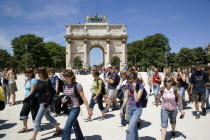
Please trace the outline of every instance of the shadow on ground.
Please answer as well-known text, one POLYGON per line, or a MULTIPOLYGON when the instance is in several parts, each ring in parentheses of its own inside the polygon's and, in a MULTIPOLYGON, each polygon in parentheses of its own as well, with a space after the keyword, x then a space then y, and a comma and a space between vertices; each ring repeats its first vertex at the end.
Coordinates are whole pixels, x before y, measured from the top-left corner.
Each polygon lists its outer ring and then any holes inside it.
MULTIPOLYGON (((185 139, 187 139, 187 138, 182 132, 178 131, 176 131, 176 137, 174 138, 178 138, 181 137, 185 139)), ((171 132, 167 132, 166 136, 166 140, 171 140, 171 132)))
POLYGON ((149 136, 145 136, 143 137, 139 137, 139 140, 155 140, 157 139, 149 136))
MULTIPOLYGON (((94 135, 92 136, 85 136, 84 139, 87 140, 102 140, 102 137, 99 135, 94 135)), ((77 139, 73 139, 71 140, 75 140, 77 139)))
MULTIPOLYGON (((196 116, 197 112, 196 111, 192 111, 192 115, 195 116, 196 116)), ((200 115, 203 116, 204 116, 202 112, 200 110, 200 115)))
MULTIPOLYGON (((105 118, 108 119, 109 119, 115 116, 114 114, 106 114, 105 118)), ((101 118, 102 117, 98 117, 93 119, 92 118, 92 122, 94 120, 97 120, 101 118)))
MULTIPOLYGON (((0 120, 0 130, 2 130, 9 129, 15 126, 16 125, 18 124, 16 123, 6 123, 7 120, 0 120)), ((0 139, 6 136, 6 134, 0 134, 0 139)), ((0 131, 0 132, 1 132, 2 131, 0 131)))
POLYGON ((152 123, 144 120, 141 120, 141 128, 139 129, 142 129, 150 126, 151 124, 152 123))

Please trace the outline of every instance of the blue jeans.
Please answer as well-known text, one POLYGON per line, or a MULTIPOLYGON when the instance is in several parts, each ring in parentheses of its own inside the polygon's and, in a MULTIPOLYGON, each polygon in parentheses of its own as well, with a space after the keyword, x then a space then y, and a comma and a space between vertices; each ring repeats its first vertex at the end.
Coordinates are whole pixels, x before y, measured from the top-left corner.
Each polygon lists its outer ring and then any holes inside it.
POLYGON ((209 103, 209 99, 210 89, 208 88, 206 88, 206 107, 209 108, 210 107, 209 103))
POLYGON ((44 104, 46 103, 41 103, 39 107, 39 109, 34 122, 34 131, 40 131, 41 121, 44 115, 45 115, 45 118, 53 125, 54 125, 58 122, 50 115, 49 108, 49 107, 45 109, 44 108, 44 104))
MULTIPOLYGON (((121 124, 124 126, 126 126, 127 122, 125 118, 126 111, 126 107, 123 108, 123 113, 121 117, 121 124)), ((122 107, 124 101, 120 101, 120 107, 122 107)))
MULTIPOLYGON (((184 87, 180 87, 179 89, 180 97, 182 101, 182 105, 185 106, 187 105, 186 101, 184 99, 185 92, 185 88, 184 87)), ((180 105, 178 105, 178 110, 180 110, 180 105)))
POLYGON ((70 140, 71 138, 71 130, 73 126, 75 132, 76 140, 84 140, 84 138, 78 122, 77 118, 79 115, 80 111, 80 107, 75 107, 67 110, 68 117, 67 121, 65 125, 65 127, 63 131, 62 140, 70 140))
POLYGON ((172 124, 176 124, 177 110, 176 109, 171 111, 163 109, 161 109, 161 127, 163 128, 167 128, 168 126, 168 121, 170 118, 170 123, 172 124))
POLYGON ((129 124, 128 128, 126 132, 127 132, 126 135, 126 140, 138 140, 138 134, 137 123, 142 113, 142 107, 133 107, 129 106, 128 108, 128 112, 129 124))
POLYGON ((156 102, 158 94, 160 87, 160 85, 153 85, 153 89, 155 101, 156 102))

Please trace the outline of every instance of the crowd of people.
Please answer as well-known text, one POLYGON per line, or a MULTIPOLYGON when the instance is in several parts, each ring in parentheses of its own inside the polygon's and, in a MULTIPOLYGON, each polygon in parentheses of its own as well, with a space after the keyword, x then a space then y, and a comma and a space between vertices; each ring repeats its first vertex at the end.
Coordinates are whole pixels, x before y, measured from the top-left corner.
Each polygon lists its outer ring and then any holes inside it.
MULTIPOLYGON (((153 104, 158 107, 161 104, 161 136, 162 140, 165 140, 169 119, 172 129, 171 137, 176 137, 176 118, 179 111, 181 114, 180 118, 183 119, 185 115, 185 108, 190 101, 195 103, 196 116, 195 119, 200 119, 199 104, 200 102, 203 116, 207 115, 205 110, 210 108, 209 104, 210 82, 210 66, 205 66, 204 71, 202 68, 200 62, 196 62, 194 71, 179 68, 175 71, 170 67, 165 69, 163 77, 160 75, 158 67, 151 66, 148 71, 148 79, 146 84, 140 73, 135 66, 129 68, 125 67, 120 72, 119 67, 109 65, 105 66, 99 71, 95 65, 92 71, 92 76, 94 80, 91 89, 92 96, 88 103, 83 90, 83 86, 76 81, 76 71, 68 69, 62 71, 59 76, 55 74, 55 69, 53 68, 46 69, 45 67, 40 67, 34 71, 32 68, 26 68, 24 72, 26 77, 25 84, 25 97, 22 101, 23 105, 20 111, 20 119, 23 123, 23 127, 17 133, 24 133, 29 131, 27 124, 30 112, 31 112, 34 128, 31 140, 36 140, 38 132, 42 130, 41 122, 44 116, 55 128, 56 130, 53 136, 62 135, 62 140, 71 140, 71 130, 74 129, 75 135, 77 140, 84 140, 82 130, 77 119, 80 112, 80 106, 84 104, 87 109, 88 116, 84 118, 85 122, 92 120, 93 111, 96 104, 101 112, 101 116, 99 120, 102 121, 106 119, 106 113, 112 110, 119 110, 119 114, 121 119, 119 122, 119 128, 128 125, 126 133, 126 140, 138 140, 138 128, 140 127, 141 123, 142 108, 146 108, 148 99, 145 87, 147 83, 149 86, 148 96, 154 96, 154 100, 153 104), (64 129, 60 128, 58 123, 55 118, 62 112, 68 116, 64 129), (188 93, 189 98, 188 102, 186 98, 185 91, 188 93)), ((2 81, 0 89, 0 93, 4 95, 0 96, 0 100, 4 100, 4 103, 12 106, 16 104, 15 98, 16 98, 15 92, 17 91, 16 81, 17 77, 13 68, 5 68, 3 73, 1 75, 2 81)), ((0 110, 4 109, 2 106, 3 102, 0 102, 0 110)))

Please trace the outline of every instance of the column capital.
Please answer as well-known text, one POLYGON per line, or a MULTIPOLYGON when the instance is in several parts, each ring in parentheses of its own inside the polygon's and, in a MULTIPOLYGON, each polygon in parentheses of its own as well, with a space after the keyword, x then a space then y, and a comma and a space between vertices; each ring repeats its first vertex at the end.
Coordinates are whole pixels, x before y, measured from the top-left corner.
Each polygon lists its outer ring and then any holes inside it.
POLYGON ((84 43, 87 43, 87 39, 84 39, 84 43))
POLYGON ((70 43, 71 43, 71 39, 67 39, 67 42, 70 43))
POLYGON ((128 41, 126 39, 122 39, 122 43, 126 43, 128 41))
POLYGON ((108 42, 106 43, 110 43, 110 39, 105 40, 108 42))

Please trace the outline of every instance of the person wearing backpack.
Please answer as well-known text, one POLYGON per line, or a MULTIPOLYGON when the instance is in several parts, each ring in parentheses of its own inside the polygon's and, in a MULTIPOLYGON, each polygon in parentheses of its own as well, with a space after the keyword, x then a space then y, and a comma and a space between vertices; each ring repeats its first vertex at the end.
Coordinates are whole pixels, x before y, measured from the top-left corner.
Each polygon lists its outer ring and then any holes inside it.
POLYGON ((115 106, 115 108, 112 108, 115 110, 119 108, 118 105, 118 103, 116 99, 117 89, 118 84, 119 86, 120 79, 119 75, 115 72, 111 65, 108 65, 107 67, 109 74, 108 72, 108 77, 105 78, 105 82, 108 82, 108 104, 106 109, 105 112, 109 112, 109 108, 110 108, 112 102, 114 102, 115 106))
MULTIPOLYGON (((30 131, 29 130, 27 124, 28 120, 28 116, 31 111, 32 118, 33 122, 35 119, 39 109, 38 95, 36 92, 36 95, 30 100, 24 103, 21 110, 20 114, 20 118, 19 119, 23 121, 23 128, 18 131, 18 133, 22 133, 30 131)), ((24 72, 27 79, 25 85, 25 97, 30 96, 30 95, 33 91, 34 90, 35 90, 37 84, 37 80, 35 79, 35 75, 33 69, 31 68, 26 68, 24 72)))
POLYGON ((128 128, 126 132, 126 140, 137 140, 138 138, 138 134, 137 123, 142 113, 142 103, 141 98, 143 94, 144 86, 143 84, 137 82, 138 78, 137 79, 137 74, 136 72, 132 72, 128 75, 127 80, 126 89, 126 98, 125 98, 122 106, 120 111, 120 115, 123 115, 123 110, 126 105, 127 101, 128 103, 128 112, 129 124, 128 128))
MULTIPOLYGON (((162 80, 161 76, 159 74, 158 68, 155 68, 154 70, 154 74, 152 80, 153 78, 153 84, 152 82, 154 95, 155 100, 156 101, 152 103, 154 104, 155 106, 156 102, 159 90, 160 90, 160 87, 162 80)), ((161 104, 160 100, 159 103, 160 104, 161 104)))
MULTIPOLYGON (((92 94, 89 106, 92 111, 93 111, 94 105, 97 103, 102 115, 100 119, 99 120, 101 121, 105 119, 105 108, 103 106, 103 96, 105 91, 101 91, 104 90, 105 90, 105 89, 104 85, 105 86, 102 80, 102 79, 99 78, 100 73, 98 72, 100 71, 93 71, 92 74, 93 78, 94 78, 92 94)), ((87 121, 91 121, 91 116, 94 114, 92 114, 86 118, 84 119, 87 121)))
POLYGON ((90 116, 92 115, 92 111, 90 108, 86 98, 85 97, 83 90, 83 88, 81 84, 76 83, 76 79, 75 75, 72 70, 65 70, 63 74, 64 79, 66 83, 66 85, 64 85, 64 90, 63 94, 69 97, 70 97, 70 101, 67 102, 67 99, 62 99, 62 103, 65 104, 66 102, 68 107, 67 111, 68 117, 63 131, 62 140, 70 140, 71 138, 72 126, 74 129, 75 135, 77 140, 84 140, 84 138, 77 119, 79 115, 81 108, 80 110, 80 105, 82 105, 84 103, 87 109, 89 117, 90 116))
POLYGON ((53 87, 52 88, 51 80, 49 79, 47 71, 45 67, 40 67, 37 69, 38 77, 40 78, 37 83, 37 85, 35 89, 32 93, 23 100, 23 104, 24 104, 34 97, 37 93, 38 92, 39 109, 34 122, 34 126, 32 138, 29 140, 36 140, 37 135, 39 131, 40 131, 42 118, 45 116, 45 117, 56 129, 55 134, 54 132, 53 136, 57 136, 62 134, 62 131, 57 122, 51 115, 49 111, 49 105, 51 104, 55 91, 53 87))
POLYGON ((192 101, 195 102, 196 114, 196 119, 199 119, 200 118, 199 107, 199 102, 201 102, 201 107, 203 114, 203 116, 206 116, 206 110, 205 106, 206 102, 206 85, 204 84, 208 83, 208 76, 205 71, 201 69, 201 64, 198 60, 195 65, 196 65, 196 70, 192 72, 192 74, 190 78, 191 87, 192 95, 192 101))
MULTIPOLYGON (((50 106, 50 111, 53 112, 55 111, 55 107, 54 106, 55 102, 58 97, 60 93, 59 88, 59 78, 56 74, 55 76, 55 69, 53 68, 49 68, 48 70, 48 74, 51 81, 52 85, 56 92, 56 93, 53 98, 52 102, 50 106)), ((51 116, 56 117, 59 115, 55 113, 51 116)))
POLYGON ((176 134, 175 133, 176 124, 177 110, 177 102, 180 106, 181 118, 183 118, 185 113, 183 110, 182 101, 179 94, 178 93, 178 89, 174 86, 173 86, 175 83, 174 79, 171 77, 165 77, 164 82, 164 87, 162 87, 159 94, 158 95, 156 102, 156 107, 158 107, 159 102, 158 102, 162 96, 161 114, 161 128, 162 126, 161 135, 161 139, 164 140, 165 140, 166 134, 166 130, 168 126, 168 120, 170 119, 171 126, 172 128, 172 132, 171 137, 174 138, 176 134))

